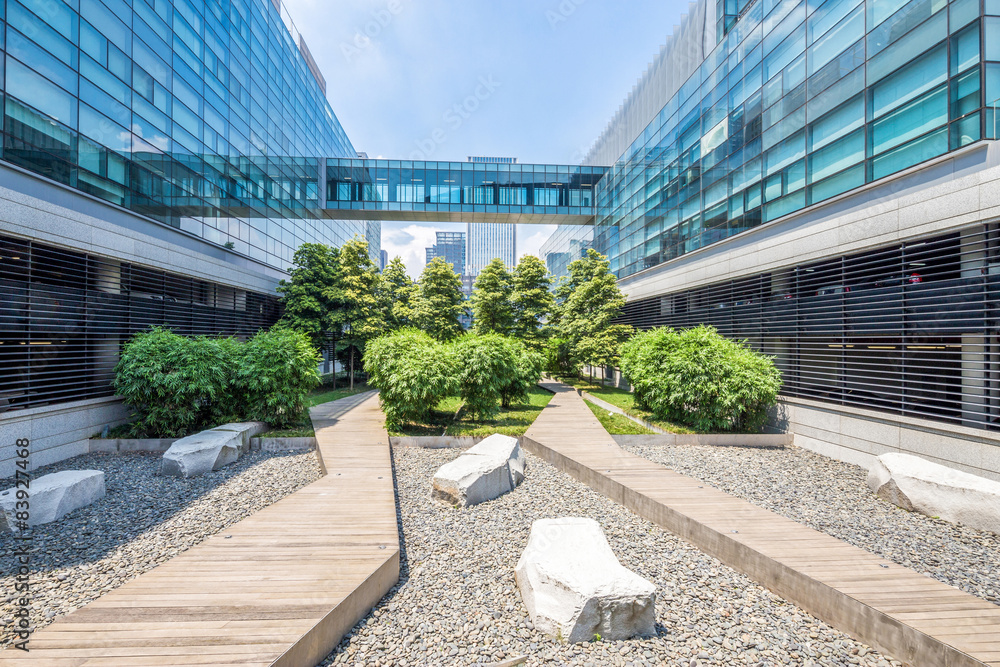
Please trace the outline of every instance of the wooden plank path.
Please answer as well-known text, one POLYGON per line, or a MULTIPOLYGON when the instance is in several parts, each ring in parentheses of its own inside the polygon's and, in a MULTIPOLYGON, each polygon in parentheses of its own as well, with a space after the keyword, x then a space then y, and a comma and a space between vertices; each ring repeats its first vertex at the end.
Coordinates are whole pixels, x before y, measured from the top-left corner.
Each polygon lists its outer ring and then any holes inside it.
POLYGON ((633 511, 667 529, 840 630, 909 665, 921 667, 1000 667, 1000 607, 984 600, 756 506, 620 448, 573 389, 556 381, 541 384, 556 394, 522 439, 525 448, 633 511))
POLYGON ((101 665, 261 665, 314 667, 398 580, 400 557, 390 447, 374 391, 314 407, 310 410, 318 441, 318 454, 325 476, 33 634, 26 653, 10 648, 0 653, 1 666, 38 665, 61 667, 101 665))

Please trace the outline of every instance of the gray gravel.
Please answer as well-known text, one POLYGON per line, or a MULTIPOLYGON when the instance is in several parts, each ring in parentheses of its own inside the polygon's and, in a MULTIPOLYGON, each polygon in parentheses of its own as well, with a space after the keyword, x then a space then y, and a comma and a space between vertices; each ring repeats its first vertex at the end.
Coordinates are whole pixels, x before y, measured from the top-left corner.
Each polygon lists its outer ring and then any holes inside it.
POLYGON ((630 451, 786 517, 841 539, 863 549, 1000 605, 1000 535, 906 511, 877 497, 867 486, 867 470, 796 447, 780 450, 728 447, 682 446, 625 447, 630 451))
MULTIPOLYGON (((315 452, 294 453, 250 452, 234 464, 200 477, 189 480, 157 476, 161 454, 87 454, 41 468, 32 473, 35 477, 62 470, 98 469, 105 472, 106 497, 87 507, 79 509, 57 521, 39 526, 19 535, 31 535, 31 620, 38 629, 178 554, 320 477, 315 452)), ((9 533, 0 535, 0 619, 3 623, 0 647, 10 644, 14 609, 14 579, 11 575, 13 540, 9 533)), ((13 479, 0 480, 0 488, 13 487, 13 479)))
POLYGON ((899 665, 814 618, 678 538, 574 480, 529 454, 527 476, 522 486, 496 500, 459 511, 431 498, 431 479, 437 467, 459 455, 461 451, 395 448, 394 457, 404 550, 401 581, 321 665, 451 665, 487 664, 528 656, 525 664, 618 665, 855 665, 876 666, 899 665), (657 584, 657 637, 624 641, 563 644, 534 630, 517 590, 512 571, 526 542, 532 520, 560 516, 588 516, 600 522, 621 563, 657 584))

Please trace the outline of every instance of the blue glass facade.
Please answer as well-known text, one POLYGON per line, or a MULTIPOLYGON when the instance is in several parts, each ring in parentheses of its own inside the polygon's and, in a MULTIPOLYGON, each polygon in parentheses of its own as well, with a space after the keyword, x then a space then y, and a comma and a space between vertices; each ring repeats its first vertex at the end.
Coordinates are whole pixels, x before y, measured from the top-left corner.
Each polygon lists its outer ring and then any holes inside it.
POLYGON ((595 246, 610 256, 613 270, 622 278, 977 141, 996 136, 995 100, 1000 97, 1000 30, 1000 3, 990 0, 761 0, 751 3, 722 0, 718 3, 718 44, 598 184, 595 246))
POLYGON ((287 268, 297 245, 308 240, 336 244, 367 231, 377 259, 379 225, 323 219, 321 172, 325 158, 356 155, 325 97, 323 83, 294 27, 283 18, 279 3, 268 0, 0 0, 0 102, 3 108, 2 159, 183 230, 277 268, 287 268))

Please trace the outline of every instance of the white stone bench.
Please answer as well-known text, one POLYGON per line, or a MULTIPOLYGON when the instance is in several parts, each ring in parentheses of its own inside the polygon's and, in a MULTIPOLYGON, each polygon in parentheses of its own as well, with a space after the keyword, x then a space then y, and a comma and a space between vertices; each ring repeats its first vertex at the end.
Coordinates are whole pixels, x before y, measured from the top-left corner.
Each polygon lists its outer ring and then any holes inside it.
MULTIPOLYGON (((73 510, 86 506, 105 496, 105 480, 103 471, 91 470, 63 471, 42 476, 31 480, 28 489, 28 526, 35 526, 58 520, 73 510)), ((0 492, 0 530, 18 532, 17 513, 24 509, 17 509, 18 496, 16 487, 0 492)))
POLYGON ((164 454, 161 463, 160 471, 163 475, 189 478, 198 476, 236 462, 242 454, 249 450, 251 437, 264 430, 265 424, 258 422, 250 422, 225 425, 197 433, 175 441, 164 454))
POLYGON ((908 510, 1000 534, 1000 483, 934 463, 912 455, 900 453, 889 453, 879 456, 868 474, 868 486, 881 498, 908 510))
POLYGON ((494 499, 514 489, 524 478, 525 458, 516 438, 495 434, 488 437, 439 469, 433 479, 433 497, 458 506, 465 507, 494 499))
POLYGON ((542 519, 533 522, 527 545, 515 569, 515 578, 523 600, 535 627, 544 633, 572 643, 592 640, 597 635, 606 640, 624 640, 637 635, 648 636, 655 634, 655 585, 622 566, 613 552, 599 524, 592 519, 575 517, 542 519))

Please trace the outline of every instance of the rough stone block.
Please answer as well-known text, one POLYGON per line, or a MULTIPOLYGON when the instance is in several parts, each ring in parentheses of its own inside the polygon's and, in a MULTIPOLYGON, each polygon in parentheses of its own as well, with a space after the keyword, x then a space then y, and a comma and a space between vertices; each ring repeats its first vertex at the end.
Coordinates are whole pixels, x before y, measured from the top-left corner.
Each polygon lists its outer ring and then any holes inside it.
POLYGON ((219 426, 211 430, 235 431, 241 434, 243 444, 245 448, 250 446, 250 439, 267 430, 267 425, 262 422, 246 422, 244 423, 230 423, 219 426))
POLYGON ((546 634, 571 642, 589 641, 597 635, 606 640, 619 641, 638 635, 647 636, 655 634, 655 585, 621 565, 609 545, 599 524, 592 519, 575 517, 536 520, 532 525, 527 546, 515 568, 515 578, 523 600, 535 627, 546 634))
MULTIPOLYGON (((74 510, 91 504, 105 495, 104 472, 95 470, 84 470, 80 471, 61 471, 33 479, 28 489, 28 526, 35 526, 55 521, 74 510)), ((17 509, 17 487, 0 492, 0 530, 17 532, 17 511, 25 511, 17 509)))
POLYGON ((198 476, 236 462, 242 454, 249 450, 251 429, 234 428, 240 424, 230 424, 197 433, 175 441, 163 455, 160 472, 164 475, 188 478, 198 476))
POLYGON ((869 472, 868 485, 880 497, 905 509, 1000 534, 1000 483, 925 460, 916 456, 900 453, 887 453, 878 457, 869 472))
POLYGON ((524 478, 525 458, 516 438, 495 434, 485 439, 439 469, 433 479, 433 497, 463 507, 494 499, 516 487, 524 478))

